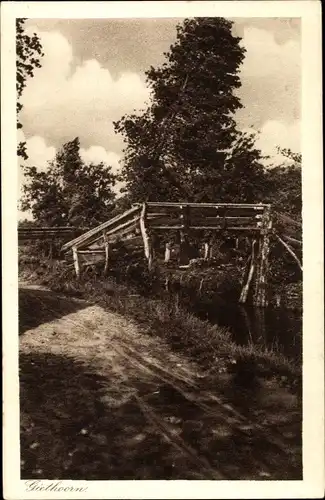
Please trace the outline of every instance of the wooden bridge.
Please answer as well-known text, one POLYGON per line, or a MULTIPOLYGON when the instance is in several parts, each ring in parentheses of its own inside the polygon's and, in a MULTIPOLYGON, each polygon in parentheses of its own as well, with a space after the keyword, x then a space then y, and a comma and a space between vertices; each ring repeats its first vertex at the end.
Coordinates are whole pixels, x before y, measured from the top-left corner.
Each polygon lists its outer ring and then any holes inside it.
POLYGON ((55 239, 59 238, 61 239, 68 240, 77 236, 80 235, 80 229, 75 227, 70 227, 66 226, 60 227, 52 227, 36 226, 32 225, 31 227, 18 228, 18 242, 20 243, 28 241, 43 240, 55 239))
MULTIPOLYGON (((215 238, 222 238, 225 232, 235 237, 244 236, 248 237, 251 244, 250 256, 240 299, 242 303, 246 302, 250 287, 254 282, 253 303, 257 306, 267 306, 266 290, 269 264, 268 260, 270 244, 270 237, 273 233, 271 205, 267 204, 192 203, 154 202, 133 205, 131 209, 92 229, 63 245, 62 252, 72 251, 74 265, 77 277, 80 276, 81 266, 90 259, 105 261, 104 272, 107 272, 109 264, 109 246, 118 240, 127 240, 142 246, 147 260, 149 269, 151 269, 155 258, 154 241, 157 234, 165 233, 165 262, 169 262, 175 234, 179 244, 180 252, 179 261, 185 267, 189 262, 188 248, 187 241, 190 236, 197 236, 204 246, 204 259, 211 257, 211 249, 215 238)), ((300 262, 287 241, 276 235, 287 249, 296 258, 302 270, 300 262)), ((302 242, 289 236, 297 244, 302 242)))

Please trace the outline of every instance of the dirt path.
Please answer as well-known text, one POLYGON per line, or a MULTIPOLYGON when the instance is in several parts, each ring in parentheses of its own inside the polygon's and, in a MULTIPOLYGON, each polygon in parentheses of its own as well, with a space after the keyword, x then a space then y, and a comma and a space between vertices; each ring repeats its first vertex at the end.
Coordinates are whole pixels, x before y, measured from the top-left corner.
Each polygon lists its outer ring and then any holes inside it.
POLYGON ((113 479, 300 479, 301 457, 296 420, 299 413, 294 396, 277 394, 276 403, 270 392, 264 389, 258 400, 264 397, 265 412, 252 421, 225 392, 212 387, 194 363, 174 352, 162 340, 142 334, 136 325, 122 317, 80 300, 70 299, 38 287, 28 287, 24 284, 20 291, 20 361, 22 478, 106 480, 113 479))

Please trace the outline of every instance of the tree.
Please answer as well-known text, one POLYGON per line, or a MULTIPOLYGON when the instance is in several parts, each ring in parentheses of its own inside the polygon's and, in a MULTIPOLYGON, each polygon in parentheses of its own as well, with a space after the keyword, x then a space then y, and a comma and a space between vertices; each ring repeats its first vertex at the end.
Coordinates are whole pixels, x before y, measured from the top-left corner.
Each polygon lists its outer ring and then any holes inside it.
POLYGON ((221 18, 198 18, 185 21, 177 27, 177 37, 169 52, 165 54, 166 62, 156 69, 152 67, 146 72, 147 82, 152 91, 151 105, 140 115, 127 115, 115 124, 116 131, 123 135, 126 143, 123 171, 126 188, 132 201, 150 200, 217 201, 243 201, 252 202, 260 200, 264 191, 264 169, 260 162, 262 153, 254 147, 253 136, 241 133, 236 126, 233 114, 242 107, 236 92, 240 85, 239 70, 246 50, 240 46, 240 39, 231 35, 232 22, 221 18))
MULTIPOLYGON (((35 32, 32 36, 27 35, 25 31, 25 26, 26 19, 22 18, 16 19, 16 80, 17 102, 16 108, 17 112, 17 128, 19 129, 23 127, 19 119, 19 115, 23 106, 20 100, 28 78, 32 78, 34 75, 34 70, 41 67, 40 61, 43 56, 42 46, 39 38, 35 32)), ((20 142, 17 152, 19 156, 23 157, 25 160, 28 159, 25 142, 20 142)))
POLYGON ((65 144, 57 153, 54 160, 48 163, 48 168, 46 172, 38 171, 35 166, 24 167, 25 177, 27 182, 23 188, 23 196, 21 204, 22 210, 31 210, 35 219, 44 224, 52 226, 68 225, 86 227, 93 226, 108 219, 114 203, 115 194, 112 189, 116 181, 116 176, 111 172, 111 167, 101 163, 97 165, 85 163, 80 156, 80 141, 76 137, 74 140, 65 144))
POLYGON ((267 171, 267 181, 270 186, 270 193, 268 199, 278 211, 287 213, 297 221, 301 222, 302 218, 302 177, 301 168, 302 158, 300 153, 293 152, 289 149, 278 148, 278 152, 291 161, 290 165, 281 164, 272 168, 267 171))

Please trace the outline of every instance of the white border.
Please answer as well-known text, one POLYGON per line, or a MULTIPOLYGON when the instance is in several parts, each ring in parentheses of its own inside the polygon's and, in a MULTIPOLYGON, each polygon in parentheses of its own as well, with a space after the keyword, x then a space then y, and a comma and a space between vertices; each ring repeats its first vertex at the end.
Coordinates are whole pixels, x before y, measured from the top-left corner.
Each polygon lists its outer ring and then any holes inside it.
POLYGON ((316 1, 291 1, 182 2, 3 2, 1 19, 2 57, 1 73, 2 93, 2 171, 3 287, 4 409, 4 491, 6 499, 89 498, 98 499, 121 498, 192 498, 316 498, 322 496, 324 485, 324 406, 323 280, 322 140, 321 57, 321 4, 316 1), (88 486, 84 494, 75 495, 69 494, 26 492, 25 481, 20 481, 19 450, 19 427, 17 289, 18 283, 16 218, 17 191, 15 57, 15 17, 44 18, 66 18, 189 17, 193 16, 256 17, 302 17, 302 115, 304 274, 304 334, 303 349, 304 353, 303 380, 304 403, 303 428, 303 461, 304 479, 300 481, 148 481, 63 481, 61 485, 88 486))

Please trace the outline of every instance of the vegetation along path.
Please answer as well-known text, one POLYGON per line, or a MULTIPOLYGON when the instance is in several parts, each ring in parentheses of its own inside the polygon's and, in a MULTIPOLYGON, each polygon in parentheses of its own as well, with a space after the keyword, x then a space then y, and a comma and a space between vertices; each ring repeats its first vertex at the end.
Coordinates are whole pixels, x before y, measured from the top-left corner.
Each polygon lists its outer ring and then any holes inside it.
POLYGON ((255 389, 253 396, 242 392, 235 395, 220 374, 218 379, 213 379, 183 355, 175 352, 160 339, 142 333, 137 325, 119 315, 82 300, 68 298, 41 287, 22 284, 20 290, 20 366, 22 478, 106 480, 115 479, 299 479, 301 468, 301 445, 299 431, 299 419, 300 411, 296 396, 278 388, 276 395, 265 383, 262 389, 255 389))

